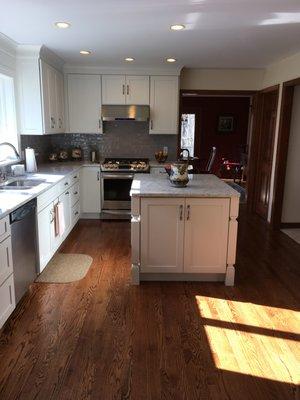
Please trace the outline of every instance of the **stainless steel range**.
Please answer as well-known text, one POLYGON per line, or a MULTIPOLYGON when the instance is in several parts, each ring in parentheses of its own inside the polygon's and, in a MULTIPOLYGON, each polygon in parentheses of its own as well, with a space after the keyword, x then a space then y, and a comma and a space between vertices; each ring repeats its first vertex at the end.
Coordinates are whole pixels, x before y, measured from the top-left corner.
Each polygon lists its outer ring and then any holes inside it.
POLYGON ((149 159, 143 158, 106 158, 101 165, 102 205, 102 209, 101 218, 130 218, 131 201, 130 192, 132 181, 135 173, 150 173, 149 159))

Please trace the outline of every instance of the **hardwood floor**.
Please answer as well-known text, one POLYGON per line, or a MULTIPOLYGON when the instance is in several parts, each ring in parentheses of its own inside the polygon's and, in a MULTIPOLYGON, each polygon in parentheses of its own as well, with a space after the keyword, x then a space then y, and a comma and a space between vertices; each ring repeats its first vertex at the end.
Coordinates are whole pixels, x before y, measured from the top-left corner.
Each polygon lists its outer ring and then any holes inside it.
POLYGON ((237 400, 279 400, 298 399, 299 361, 299 280, 300 246, 282 233, 269 231, 261 220, 242 213, 240 220, 236 287, 230 289, 219 283, 144 283, 139 287, 130 286, 130 226, 128 222, 81 221, 69 237, 61 251, 71 253, 84 253, 93 257, 93 264, 84 280, 70 284, 33 284, 30 291, 23 299, 2 331, 0 338, 0 400, 31 400, 108 399, 237 400))

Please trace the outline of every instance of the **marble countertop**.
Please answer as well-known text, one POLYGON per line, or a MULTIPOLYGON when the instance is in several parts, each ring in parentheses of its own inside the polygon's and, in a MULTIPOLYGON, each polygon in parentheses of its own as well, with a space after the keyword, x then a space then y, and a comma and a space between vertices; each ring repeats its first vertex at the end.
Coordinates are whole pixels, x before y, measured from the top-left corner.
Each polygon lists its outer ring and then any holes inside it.
POLYGON ((240 194, 220 179, 214 175, 208 174, 200 174, 190 175, 190 180, 186 188, 179 188, 171 186, 169 180, 168 176, 164 175, 140 174, 135 174, 131 189, 131 197, 190 197, 239 197, 240 194))
POLYGON ((9 178, 9 180, 21 179, 25 177, 31 179, 39 179, 44 180, 44 182, 30 189, 20 190, 0 190, 0 218, 4 217, 13 211, 44 192, 63 179, 68 175, 78 170, 83 166, 100 166, 100 164, 94 164, 84 161, 79 162, 71 162, 47 164, 38 165, 38 171, 35 173, 26 174, 26 176, 22 176, 9 178))

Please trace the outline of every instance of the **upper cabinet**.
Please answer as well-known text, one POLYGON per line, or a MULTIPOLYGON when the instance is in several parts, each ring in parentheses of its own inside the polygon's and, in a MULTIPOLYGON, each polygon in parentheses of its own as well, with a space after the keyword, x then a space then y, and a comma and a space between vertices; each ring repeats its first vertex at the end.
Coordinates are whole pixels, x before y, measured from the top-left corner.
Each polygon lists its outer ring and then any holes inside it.
POLYGON ((178 76, 151 76, 150 83, 150 113, 151 117, 150 124, 150 134, 178 134, 178 109, 179 87, 178 76))
POLYGON ((68 131, 71 133, 102 133, 100 116, 101 102, 101 75, 68 74, 67 79, 67 94, 68 112, 69 122, 68 131))
POLYGON ((64 132, 64 98, 63 75, 62 73, 37 57, 19 57, 17 63, 17 68, 18 108, 18 115, 20 130, 20 134, 37 135, 59 133, 64 132))
POLYGON ((149 76, 109 75, 102 75, 102 103, 108 105, 120 105, 124 104, 133 105, 149 105, 149 76))

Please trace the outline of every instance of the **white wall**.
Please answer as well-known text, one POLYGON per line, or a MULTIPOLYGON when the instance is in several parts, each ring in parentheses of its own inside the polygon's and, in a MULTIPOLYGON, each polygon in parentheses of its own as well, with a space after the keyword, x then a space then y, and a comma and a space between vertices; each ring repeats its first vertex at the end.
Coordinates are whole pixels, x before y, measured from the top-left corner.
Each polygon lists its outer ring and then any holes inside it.
POLYGON ((193 69, 183 68, 180 78, 180 85, 181 89, 208 90, 260 90, 263 83, 264 73, 264 69, 193 69))
POLYGON ((286 175, 284 195, 282 215, 282 222, 289 222, 300 223, 300 85, 295 88, 291 124, 290 137, 288 151, 288 155, 286 175))
POLYGON ((265 88, 290 80, 300 77, 300 52, 292 56, 281 60, 268 66, 264 72, 263 83, 262 87, 265 88))

